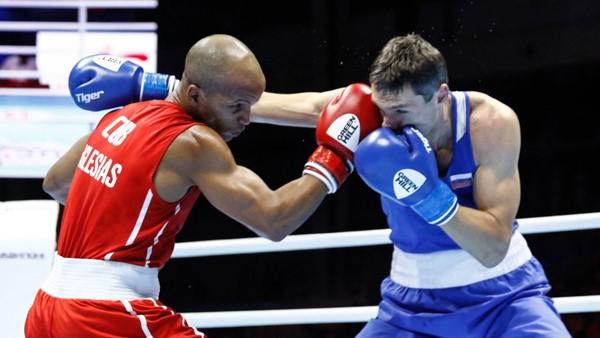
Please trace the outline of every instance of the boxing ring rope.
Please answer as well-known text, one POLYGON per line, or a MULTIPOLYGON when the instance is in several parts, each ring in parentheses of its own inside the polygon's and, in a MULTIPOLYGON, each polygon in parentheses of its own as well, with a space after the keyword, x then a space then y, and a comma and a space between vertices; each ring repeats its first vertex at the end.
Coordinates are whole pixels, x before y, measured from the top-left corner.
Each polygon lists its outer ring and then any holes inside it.
MULTIPOLYGON (((323 249, 391 244, 389 239, 390 229, 299 235, 292 235, 280 242, 272 242, 262 238, 248 238, 176 243, 172 258, 200 257, 220 255, 245 254, 286 251, 323 249)), ((238 311, 182 313, 190 325, 201 328, 247 327, 252 326, 351 323, 366 322, 377 315, 378 306, 316 308, 238 311)), ((587 213, 581 214, 527 218, 519 219, 520 233, 529 234, 596 229, 600 228, 600 213, 587 213)), ((552 298, 557 309, 561 314, 592 312, 600 312, 600 295, 591 295, 587 296, 561 297, 552 298)))
POLYGON ((84 1, 80 0, 64 0, 60 1, 50 0, 21 0, 17 1, 13 0, 0 0, 0 6, 5 7, 18 7, 41 8, 76 8, 80 7, 93 8, 156 8, 158 5, 158 0, 88 0, 84 1))
MULTIPOLYGON (((360 306, 358 307, 314 308, 275 310, 240 311, 188 313, 183 314, 190 325, 201 328, 249 327, 254 326, 285 325, 310 324, 363 323, 377 316, 378 306, 360 306)), ((561 314, 572 313, 593 312, 600 311, 600 295, 588 296, 564 297, 553 298, 557 309, 561 314)))
MULTIPOLYGON (((199 257, 221 255, 244 254, 285 251, 308 250, 392 244, 389 239, 390 229, 372 230, 300 235, 291 235, 281 242, 272 242, 263 238, 248 238, 177 243, 171 258, 199 257)), ((528 234, 595 229, 600 228, 600 213, 593 213, 540 217, 519 219, 519 229, 522 234, 528 234)))

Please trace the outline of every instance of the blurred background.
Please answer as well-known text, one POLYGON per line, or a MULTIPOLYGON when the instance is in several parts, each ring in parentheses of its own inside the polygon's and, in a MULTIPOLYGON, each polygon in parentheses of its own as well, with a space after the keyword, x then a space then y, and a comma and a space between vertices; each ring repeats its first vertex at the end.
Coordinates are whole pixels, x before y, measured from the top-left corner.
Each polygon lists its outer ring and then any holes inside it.
MULTIPOLYGON (((594 212, 600 211, 597 157, 600 149, 599 107, 596 87, 600 78, 600 1, 487 0, 359 1, 326 0, 296 1, 105 1, 89 1, 94 7, 71 6, 39 7, 35 3, 70 3, 38 0, 16 2, 32 6, 14 7, 15 1, 0 1, 0 121, 0 201, 50 198, 41 189, 42 177, 52 161, 64 151, 66 146, 93 127, 96 116, 78 109, 65 94, 66 77, 73 63, 84 54, 106 52, 134 59, 150 71, 181 75, 186 50, 197 40, 209 34, 226 33, 238 37, 256 53, 267 78, 267 91, 277 92, 322 91, 368 80, 368 69, 378 51, 391 37, 411 32, 419 33, 445 54, 452 90, 480 90, 511 106, 520 118, 522 134, 520 165, 522 197, 518 218, 594 212), (33 21, 42 22, 36 26, 26 24, 33 21)), ((356 248, 174 259, 161 272, 161 300, 181 312, 377 305, 379 298, 379 282, 388 275, 392 249, 390 245, 356 248)), ((600 294, 600 230, 526 235, 530 248, 544 266, 552 286, 551 297, 600 294)), ((230 144, 238 163, 256 171, 273 189, 300 175, 305 161, 315 147, 314 130, 254 124, 230 144)), ((299 234, 377 229, 387 227, 376 196, 354 175, 295 233, 299 234)), ((200 198, 177 242, 249 237, 255 234, 219 212, 200 198)), ((211 337, 354 337, 363 324, 338 324, 258 327, 202 330, 211 337)), ((600 313, 562 315, 573 337, 600 337, 600 313)))

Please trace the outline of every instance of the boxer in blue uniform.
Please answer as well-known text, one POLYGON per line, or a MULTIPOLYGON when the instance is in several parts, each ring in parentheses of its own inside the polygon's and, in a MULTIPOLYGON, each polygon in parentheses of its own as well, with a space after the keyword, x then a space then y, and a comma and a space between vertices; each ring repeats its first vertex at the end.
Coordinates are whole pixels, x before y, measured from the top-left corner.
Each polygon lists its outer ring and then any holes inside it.
POLYGON ((529 250, 515 220, 520 198, 520 185, 517 165, 520 148, 520 135, 518 118, 511 108, 491 97, 479 92, 450 92, 444 58, 438 50, 418 35, 410 34, 394 38, 387 43, 372 65, 370 79, 373 92, 372 98, 383 114, 383 127, 370 134, 359 146, 356 153, 356 169, 365 182, 381 195, 381 202, 390 227, 394 249, 390 276, 383 281, 381 287, 382 299, 377 317, 369 321, 356 337, 570 337, 547 293, 550 287, 542 267, 529 250))

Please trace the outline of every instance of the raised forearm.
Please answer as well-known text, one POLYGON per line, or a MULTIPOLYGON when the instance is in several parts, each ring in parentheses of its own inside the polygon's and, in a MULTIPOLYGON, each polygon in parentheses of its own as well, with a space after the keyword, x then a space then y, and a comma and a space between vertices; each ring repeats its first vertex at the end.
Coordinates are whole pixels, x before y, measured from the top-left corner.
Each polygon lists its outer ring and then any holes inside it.
POLYGON ((455 217, 441 227, 459 246, 470 254, 483 265, 490 268, 500 263, 505 256, 507 252, 512 232, 512 224, 501 221, 488 212, 461 206, 458 211, 455 217))
POLYGON ((272 200, 273 204, 270 212, 268 213, 270 217, 265 222, 263 226, 267 228, 268 236, 265 236, 274 241, 280 241, 300 227, 317 208, 323 200, 327 194, 327 191, 322 183, 313 177, 308 175, 304 175, 299 179, 292 181, 276 190, 275 193, 276 198, 272 200))
POLYGON ((201 175, 197 181, 199 186, 210 203, 224 213, 247 227, 259 236, 275 241, 280 241, 301 226, 304 221, 313 213, 324 198, 328 191, 323 183, 311 176, 305 175, 286 184, 275 190, 270 189, 253 171, 239 165, 232 174, 201 175))

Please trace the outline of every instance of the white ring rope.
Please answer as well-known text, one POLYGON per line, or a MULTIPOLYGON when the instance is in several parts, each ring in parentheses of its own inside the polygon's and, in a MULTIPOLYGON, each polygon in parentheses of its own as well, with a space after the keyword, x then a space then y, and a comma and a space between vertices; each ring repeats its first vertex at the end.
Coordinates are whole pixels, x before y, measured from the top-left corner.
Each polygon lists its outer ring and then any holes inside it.
POLYGON ((157 0, 115 0, 111 1, 107 0, 64 0, 60 1, 52 0, 0 0, 0 6, 5 7, 17 7, 30 8, 34 7, 41 8, 76 8, 80 7, 89 8, 155 8, 159 5, 157 0))
MULTIPOLYGON (((302 250, 378 245, 391 243, 389 239, 390 229, 288 236, 283 242, 272 242, 262 238, 248 238, 177 243, 172 258, 192 257, 302 250)), ((241 327, 275 325, 314 324, 350 323, 365 322, 376 316, 378 306, 362 306, 356 307, 316 308, 269 310, 182 313, 190 325, 201 328, 241 327)), ((600 228, 600 213, 588 213, 582 214, 542 217, 519 219, 520 232, 524 234, 595 229, 600 228)), ((553 299, 558 312, 565 314, 569 313, 600 312, 600 294, 590 296, 558 297, 553 299)))
POLYGON ((0 31, 36 32, 46 30, 77 31, 81 28, 88 31, 157 31, 157 24, 154 22, 87 22, 82 25, 76 22, 64 22, 60 21, 56 22, 46 21, 0 21, 0 31))
MULTIPOLYGON (((182 313, 189 325, 201 328, 247 327, 254 326, 280 325, 313 324, 357 323, 366 322, 377 315, 378 306, 360 306, 358 307, 316 308, 248 311, 204 312, 182 313)), ((557 310, 562 314, 572 313, 595 312, 600 311, 600 295, 588 296, 564 297, 553 298, 557 310)))
MULTIPOLYGON (((373 230, 299 235, 292 235, 279 242, 272 242, 263 238, 247 238, 190 242, 176 243, 172 258, 199 257, 220 255, 243 254, 286 251, 307 250, 391 244, 389 239, 390 229, 373 230)), ((581 214, 528 218, 519 219, 519 228, 521 233, 527 234, 595 229, 600 228, 600 213, 587 213, 581 214)))

